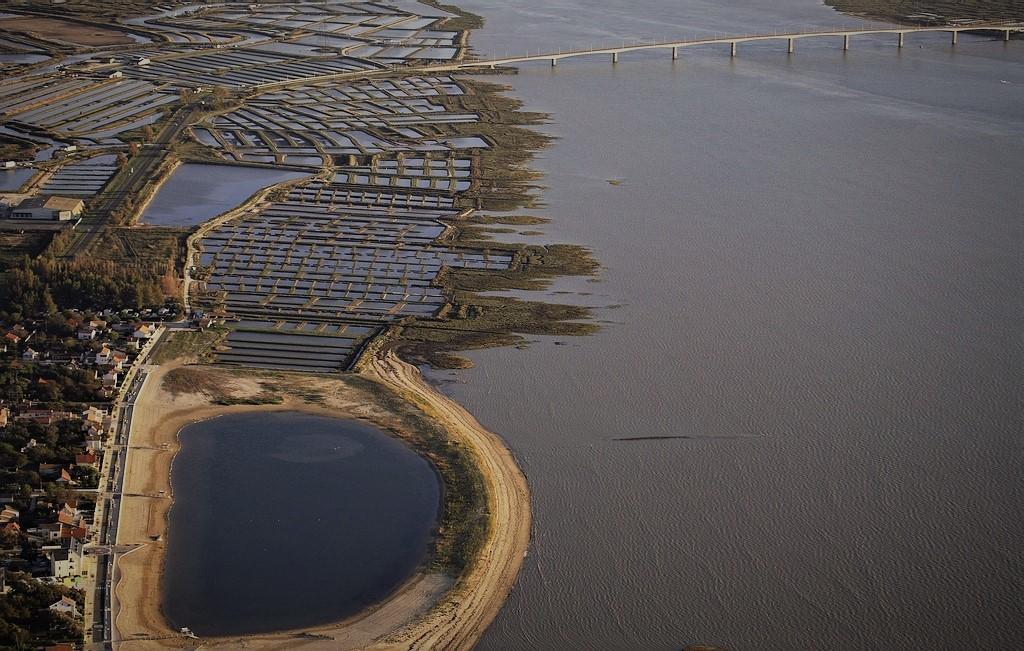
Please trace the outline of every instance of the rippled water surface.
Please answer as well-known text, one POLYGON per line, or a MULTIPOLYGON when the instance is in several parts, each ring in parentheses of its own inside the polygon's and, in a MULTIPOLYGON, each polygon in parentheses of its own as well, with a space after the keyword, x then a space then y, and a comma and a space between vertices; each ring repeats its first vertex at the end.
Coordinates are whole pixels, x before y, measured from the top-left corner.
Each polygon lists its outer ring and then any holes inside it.
MULTIPOLYGON (((686 51, 674 65, 666 54, 625 56, 615 68, 606 59, 524 67, 516 77, 500 77, 530 109, 550 112, 555 145, 540 155, 549 239, 588 244, 605 266, 599 282, 562 281, 554 298, 597 306, 605 330, 589 339, 539 341, 527 350, 497 349, 472 354, 478 368, 449 376, 444 388, 508 441, 525 468, 534 496, 535 538, 518 584, 480 648, 671 649, 703 641, 738 651, 768 649, 1015 648, 1024 637, 1022 374, 1024 147, 1024 44, 965 36, 954 50, 945 35, 911 36, 901 52, 891 38, 858 38, 844 55, 837 40, 801 41, 791 57, 782 43, 743 47, 734 61, 723 48, 686 51), (679 437, 644 441, 616 440, 637 436, 679 437)), ((472 40, 479 54, 560 48, 674 34, 768 31, 856 22, 811 1, 758 2, 515 0, 500 5, 465 0, 459 3, 489 18, 472 40)))

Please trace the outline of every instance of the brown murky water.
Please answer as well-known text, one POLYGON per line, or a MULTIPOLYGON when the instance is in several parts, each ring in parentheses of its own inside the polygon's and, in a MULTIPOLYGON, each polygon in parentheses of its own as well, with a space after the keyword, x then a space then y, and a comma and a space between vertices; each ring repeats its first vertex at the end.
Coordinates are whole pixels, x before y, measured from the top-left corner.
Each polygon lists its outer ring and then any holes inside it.
MULTIPOLYGON (((560 282, 555 298, 595 305, 608 326, 596 337, 474 353, 477 369, 447 376, 446 390, 507 440, 522 462, 534 492, 535 539, 516 590, 482 644, 485 649, 671 649, 701 641, 734 649, 1014 648, 1024 636, 1022 372, 1024 149, 1024 44, 965 37, 954 51, 945 36, 914 36, 902 52, 886 39, 859 38, 845 56, 835 42, 801 42, 789 58, 782 44, 745 47, 736 61, 720 50, 687 53, 674 66, 666 56, 625 57, 615 69, 606 60, 526 68, 509 82, 531 110, 550 111, 558 142, 537 161, 545 176, 549 238, 591 245, 606 267, 599 282, 560 282), (638 436, 683 437, 631 442, 616 439, 638 436)), ((461 3, 490 20, 473 41, 478 51, 496 53, 695 32, 756 31, 853 21, 806 0, 773 3, 646 0, 633 3, 515 0, 499 7, 475 1, 461 3)))

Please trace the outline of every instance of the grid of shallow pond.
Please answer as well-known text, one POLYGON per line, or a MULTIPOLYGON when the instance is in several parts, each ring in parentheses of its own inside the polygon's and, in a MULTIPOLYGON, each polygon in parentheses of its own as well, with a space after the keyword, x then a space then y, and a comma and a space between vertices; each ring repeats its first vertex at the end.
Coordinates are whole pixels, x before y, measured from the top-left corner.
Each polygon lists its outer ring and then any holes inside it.
POLYGON ((172 20, 150 22, 149 27, 166 30, 178 42, 201 42, 201 35, 228 34, 253 42, 257 40, 252 36, 267 38, 295 33, 300 34, 286 43, 274 43, 275 50, 308 56, 332 56, 342 48, 358 57, 397 61, 407 59, 451 59, 458 51, 457 32, 435 29, 438 19, 450 15, 444 11, 410 3, 403 7, 374 3, 327 1, 313 5, 301 4, 263 6, 250 4, 247 11, 240 11, 237 6, 212 7, 200 16, 176 17, 172 20))
POLYGON ((263 368, 312 372, 336 372, 346 369, 351 362, 353 355, 368 337, 378 332, 379 328, 350 325, 345 324, 340 327, 317 324, 315 328, 307 330, 303 327, 288 328, 307 324, 247 320, 245 325, 231 332, 225 342, 226 349, 217 354, 218 363, 263 368))
POLYGON ((213 118, 209 124, 193 129, 193 133, 200 142, 218 149, 228 157, 240 161, 307 165, 326 156, 341 157, 351 155, 366 156, 398 151, 443 152, 460 148, 487 147, 484 141, 441 141, 428 137, 425 127, 475 122, 479 117, 472 113, 449 112, 436 98, 463 94, 463 90, 452 78, 445 76, 427 76, 390 80, 373 80, 342 86, 320 84, 303 88, 263 93, 241 108, 213 118))
MULTIPOLYGON (((217 228, 201 241, 199 305, 223 304, 233 318, 233 328, 217 358, 221 363, 328 372, 346 368, 365 341, 398 317, 434 315, 447 301, 436 279, 446 268, 507 269, 513 262, 512 254, 444 244, 445 220, 457 215, 456 194, 469 188, 473 150, 489 146, 482 138, 440 137, 450 125, 476 123, 477 114, 446 108, 444 98, 463 94, 463 88, 447 74, 389 79, 366 79, 346 84, 312 83, 247 99, 245 105, 193 128, 193 136, 228 159, 279 166, 345 166, 331 182, 307 182, 240 220, 217 228)), ((388 68, 401 61, 451 58, 458 52, 457 34, 438 25, 450 13, 409 0, 384 3, 328 0, 274 5, 212 5, 197 13, 184 7, 134 22, 164 33, 167 43, 121 53, 94 76, 34 75, 6 80, 0 92, 0 114, 11 129, 51 131, 82 148, 98 143, 118 144, 116 134, 154 122, 178 97, 178 87, 246 87, 388 68), (124 78, 105 77, 119 68, 124 78)), ((64 165, 44 185, 46 193, 85 196, 99 191, 116 170, 109 156, 64 165)))
POLYGON ((242 87, 378 68, 380 64, 345 56, 337 56, 329 59, 296 57, 278 53, 242 48, 225 51, 200 52, 189 56, 162 59, 145 66, 137 66, 124 70, 133 77, 163 82, 179 86, 209 86, 242 87))
POLYGON ((95 81, 86 79, 72 79, 54 78, 39 76, 29 76, 14 80, 5 81, 0 87, 0 115, 12 115, 38 105, 62 98, 87 89, 95 85, 95 81))
POLYGON ((43 193, 64 196, 90 196, 98 193, 115 173, 117 169, 114 155, 105 155, 96 157, 64 166, 56 172, 43 184, 42 189, 43 193))
POLYGON ((498 270, 510 268, 513 256, 506 250, 491 251, 454 246, 438 242, 446 227, 439 220, 456 216, 452 198, 413 192, 360 192, 341 184, 317 181, 293 189, 285 200, 269 204, 258 212, 219 227, 202 240, 198 265, 207 271, 204 294, 208 303, 221 303, 229 313, 242 319, 241 328, 261 331, 260 342, 229 337, 230 352, 218 354, 218 360, 239 364, 245 359, 287 357, 298 343, 322 343, 321 339, 292 342, 274 354, 274 342, 285 343, 281 335, 331 337, 331 345, 353 356, 365 337, 397 317, 434 315, 446 302, 443 289, 433 282, 445 267, 498 270), (338 340, 350 338, 352 343, 342 346, 338 340), (353 333, 356 323, 364 329, 353 333))
POLYGON ((471 160, 449 153, 434 157, 412 157, 400 156, 390 159, 375 159, 370 166, 347 168, 337 171, 334 180, 339 183, 379 185, 407 188, 437 190, 456 192, 467 190, 471 184, 471 160))
POLYGON ((177 100, 177 96, 160 90, 158 86, 148 82, 124 79, 120 80, 67 79, 47 82, 42 77, 31 77, 5 85, 0 92, 0 112, 21 123, 45 128, 66 135, 95 136, 108 136, 134 128, 140 124, 143 116, 154 116, 167 105, 177 100))

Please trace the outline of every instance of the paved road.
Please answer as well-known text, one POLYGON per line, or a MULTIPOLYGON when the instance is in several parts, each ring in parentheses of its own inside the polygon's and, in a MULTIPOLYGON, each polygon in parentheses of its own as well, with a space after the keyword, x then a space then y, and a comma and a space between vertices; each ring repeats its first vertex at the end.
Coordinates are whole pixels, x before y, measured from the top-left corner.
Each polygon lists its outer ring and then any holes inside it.
MULTIPOLYGON (((97 544, 98 549, 97 571, 93 601, 92 648, 113 649, 114 636, 113 617, 114 603, 113 586, 117 584, 116 563, 119 554, 129 551, 116 546, 120 505, 125 477, 125 464, 128 451, 135 402, 144 386, 148 372, 147 363, 166 333, 162 331, 158 339, 147 346, 136 361, 138 368, 121 401, 117 412, 108 452, 111 456, 106 479, 109 495, 100 528, 97 544)), ((187 321, 164 325, 178 330, 187 328, 187 321)))
MULTIPOLYGON (((110 495, 101 528, 98 545, 113 548, 116 542, 120 503, 124 480, 124 463, 127 452, 127 444, 135 401, 145 381, 146 371, 140 369, 125 396, 124 402, 116 422, 115 437, 111 451, 112 461, 109 465, 108 485, 110 489, 110 495)), ((92 631, 92 642, 102 644, 104 648, 111 648, 110 643, 113 637, 111 603, 116 553, 116 548, 114 553, 107 553, 97 564, 92 631)))
POLYGON ((128 171, 119 173, 110 184, 110 189, 102 194, 99 204, 89 210, 80 227, 82 231, 63 257, 73 257, 87 253, 94 242, 109 224, 111 215, 118 210, 127 198, 136 196, 157 171, 166 153, 169 144, 175 141, 181 133, 193 120, 196 114, 196 108, 184 107, 177 110, 157 136, 154 142, 144 145, 136 156, 128 162, 128 171))

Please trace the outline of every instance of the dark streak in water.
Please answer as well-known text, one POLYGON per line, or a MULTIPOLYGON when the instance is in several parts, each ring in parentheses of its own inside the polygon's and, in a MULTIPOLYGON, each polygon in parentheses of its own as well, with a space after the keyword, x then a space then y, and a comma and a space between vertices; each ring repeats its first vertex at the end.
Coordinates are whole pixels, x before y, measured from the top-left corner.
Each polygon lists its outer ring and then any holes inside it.
POLYGON ((662 440, 673 440, 682 439, 686 440, 711 439, 738 439, 761 438, 759 435, 672 435, 670 436, 650 436, 628 437, 618 437, 611 439, 614 441, 639 441, 662 440))

